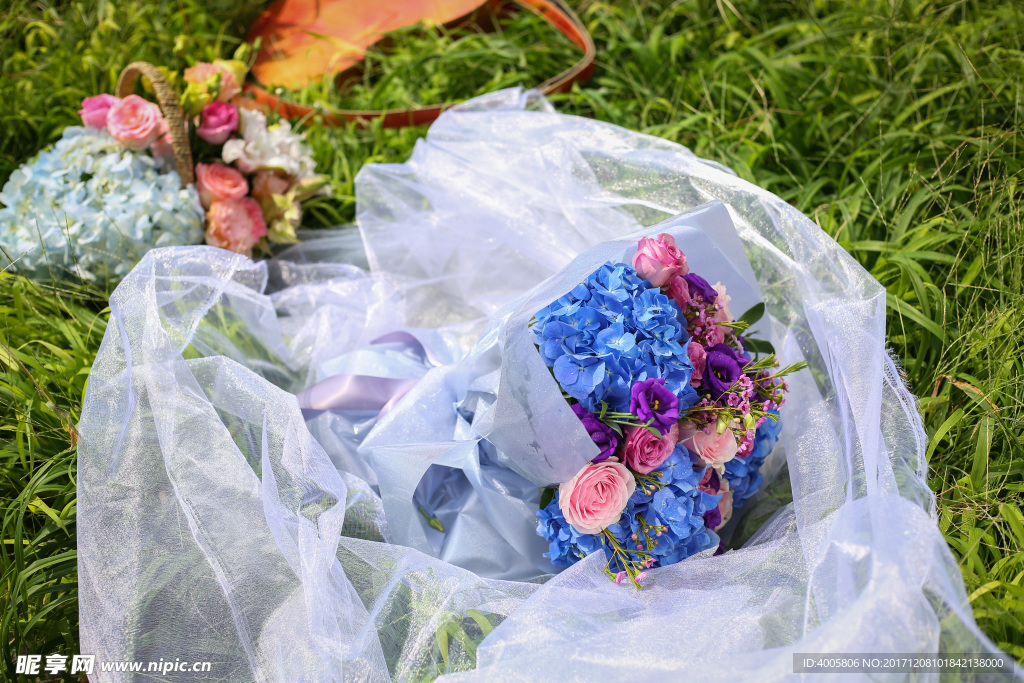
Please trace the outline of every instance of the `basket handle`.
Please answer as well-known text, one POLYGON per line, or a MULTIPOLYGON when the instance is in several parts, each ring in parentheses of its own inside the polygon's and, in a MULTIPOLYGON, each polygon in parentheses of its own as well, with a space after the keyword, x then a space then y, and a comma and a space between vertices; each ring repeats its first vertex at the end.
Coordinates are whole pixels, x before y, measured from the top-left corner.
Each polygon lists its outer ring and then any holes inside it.
POLYGON ((177 95, 157 68, 148 62, 138 61, 129 64, 121 72, 116 87, 116 97, 123 98, 132 93, 137 78, 141 75, 146 77, 151 83, 164 116, 167 121, 177 170, 183 186, 193 184, 195 180, 193 162, 183 113, 177 95))

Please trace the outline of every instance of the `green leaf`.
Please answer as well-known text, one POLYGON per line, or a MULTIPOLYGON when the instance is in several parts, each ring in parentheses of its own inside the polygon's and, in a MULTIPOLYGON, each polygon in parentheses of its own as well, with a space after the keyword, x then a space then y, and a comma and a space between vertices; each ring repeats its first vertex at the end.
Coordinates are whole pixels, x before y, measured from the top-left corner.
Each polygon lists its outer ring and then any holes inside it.
POLYGON ((775 350, 772 344, 767 341, 744 337, 744 348, 745 348, 758 354, 775 354, 775 350))
POLYGON ((765 306, 764 302, 759 302, 742 314, 738 320, 738 322, 746 323, 749 326, 751 326, 760 320, 763 316, 765 312, 765 306))

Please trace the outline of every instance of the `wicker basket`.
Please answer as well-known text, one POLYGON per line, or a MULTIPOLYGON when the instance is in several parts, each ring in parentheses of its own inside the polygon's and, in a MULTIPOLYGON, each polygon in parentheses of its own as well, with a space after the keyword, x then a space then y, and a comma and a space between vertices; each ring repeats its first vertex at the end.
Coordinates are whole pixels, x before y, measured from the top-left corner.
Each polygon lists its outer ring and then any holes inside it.
POLYGON ((119 77, 116 87, 116 97, 123 98, 132 94, 137 79, 140 75, 146 77, 151 83, 159 105, 168 124, 176 167, 183 186, 193 184, 195 179, 193 161, 183 112, 176 93, 156 67, 150 63, 139 61, 130 64, 124 68, 119 77))

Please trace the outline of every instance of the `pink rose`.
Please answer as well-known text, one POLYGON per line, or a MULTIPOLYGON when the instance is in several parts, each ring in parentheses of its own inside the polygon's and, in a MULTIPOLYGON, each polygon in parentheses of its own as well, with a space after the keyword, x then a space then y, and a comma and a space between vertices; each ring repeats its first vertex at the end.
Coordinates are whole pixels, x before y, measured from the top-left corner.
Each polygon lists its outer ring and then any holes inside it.
POLYGON ((624 461, 634 470, 643 474, 649 474, 671 456, 678 441, 679 432, 677 423, 673 423, 668 434, 662 437, 655 436, 650 430, 642 427, 633 427, 628 429, 624 452, 624 461))
POLYGON ((733 512, 733 493, 729 488, 729 482, 723 478, 721 482, 721 486, 720 493, 723 495, 718 504, 718 509, 721 516, 721 522, 712 530, 716 531, 722 528, 730 519, 733 512))
POLYGON ((81 117, 85 126, 96 128, 103 130, 106 126, 108 112, 114 105, 120 101, 119 98, 106 94, 102 94, 97 96, 87 97, 82 101, 82 109, 78 112, 81 117))
POLYGON ((679 442, 698 455, 704 462, 718 469, 733 458, 737 452, 737 444, 736 439, 731 429, 727 428, 721 435, 712 427, 710 435, 699 429, 692 422, 686 422, 680 431, 679 442))
POLYGON ((207 214, 206 243, 210 245, 249 255, 260 238, 267 234, 267 227, 258 203, 250 197, 239 199, 217 201, 212 204, 207 214))
POLYGON ((657 287, 665 286, 673 277, 684 275, 689 272, 685 256, 677 247, 672 236, 663 232, 656 238, 641 238, 638 245, 638 249, 632 260, 633 266, 641 277, 657 287))
POLYGON ((703 379, 706 368, 706 352, 703 346, 694 340, 691 340, 687 349, 688 356, 693 367, 690 384, 695 387, 699 386, 703 379))
POLYGON ((224 143, 233 131, 237 130, 239 122, 239 116, 237 107, 226 102, 214 101, 204 106, 201 118, 201 124, 197 130, 198 137, 211 144, 219 145, 224 143))
POLYGON ((255 176, 253 180, 252 191, 252 196, 261 201, 271 198, 272 195, 282 195, 287 192, 291 184, 287 177, 273 171, 260 171, 255 176))
POLYGON ((238 170, 218 162, 209 164, 199 163, 195 167, 196 185, 203 206, 209 209, 216 201, 236 200, 241 199, 247 195, 249 190, 248 184, 245 178, 238 170))
POLYGON ((241 92, 241 87, 231 70, 222 65, 202 62, 192 67, 186 68, 183 75, 186 82, 198 85, 204 85, 219 72, 221 74, 220 89, 217 99, 222 102, 226 102, 241 92))
POLYGON ((669 280, 668 287, 668 296, 674 300, 679 305, 680 309, 685 310, 691 304, 692 299, 689 293, 689 289, 688 284, 682 276, 677 275, 669 280))
POLYGON ((714 287, 718 295, 716 299, 716 303, 719 307, 716 311, 714 319, 719 322, 733 322, 730 306, 731 296, 727 295, 725 286, 718 282, 714 287))
POLYGON ((151 149, 153 156, 173 156, 174 152, 172 141, 169 131, 169 125, 166 119, 162 119, 157 128, 156 138, 152 144, 151 149))
POLYGON ((124 147, 138 151, 147 148, 157 139, 164 118, 158 106, 136 95, 129 95, 112 105, 108 112, 106 122, 108 131, 124 147))
POLYGON ((559 486, 559 506, 568 523, 581 534, 596 534, 619 520, 636 485, 634 477, 622 463, 610 460, 599 463, 589 463, 573 478, 559 486))

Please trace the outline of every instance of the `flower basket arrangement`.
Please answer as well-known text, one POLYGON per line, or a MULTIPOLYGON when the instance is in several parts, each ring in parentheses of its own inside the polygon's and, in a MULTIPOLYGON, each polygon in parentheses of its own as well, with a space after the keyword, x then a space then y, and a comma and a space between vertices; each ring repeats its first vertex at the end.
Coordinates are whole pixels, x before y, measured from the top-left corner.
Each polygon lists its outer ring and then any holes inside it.
POLYGON ((245 45, 233 59, 197 64, 179 75, 142 61, 129 64, 121 73, 114 95, 103 94, 85 98, 80 113, 83 125, 67 127, 57 143, 14 172, 0 193, 0 255, 19 272, 38 278, 74 276, 115 285, 150 248, 203 243, 250 255, 257 249, 267 252, 270 243, 297 242, 295 231, 302 218, 301 202, 326 189, 326 177, 316 175, 311 149, 285 120, 269 125, 264 113, 246 108, 251 103, 239 94, 247 72, 245 45), (157 102, 132 93, 140 75, 157 102), (180 97, 173 84, 182 81, 185 86, 180 97))

